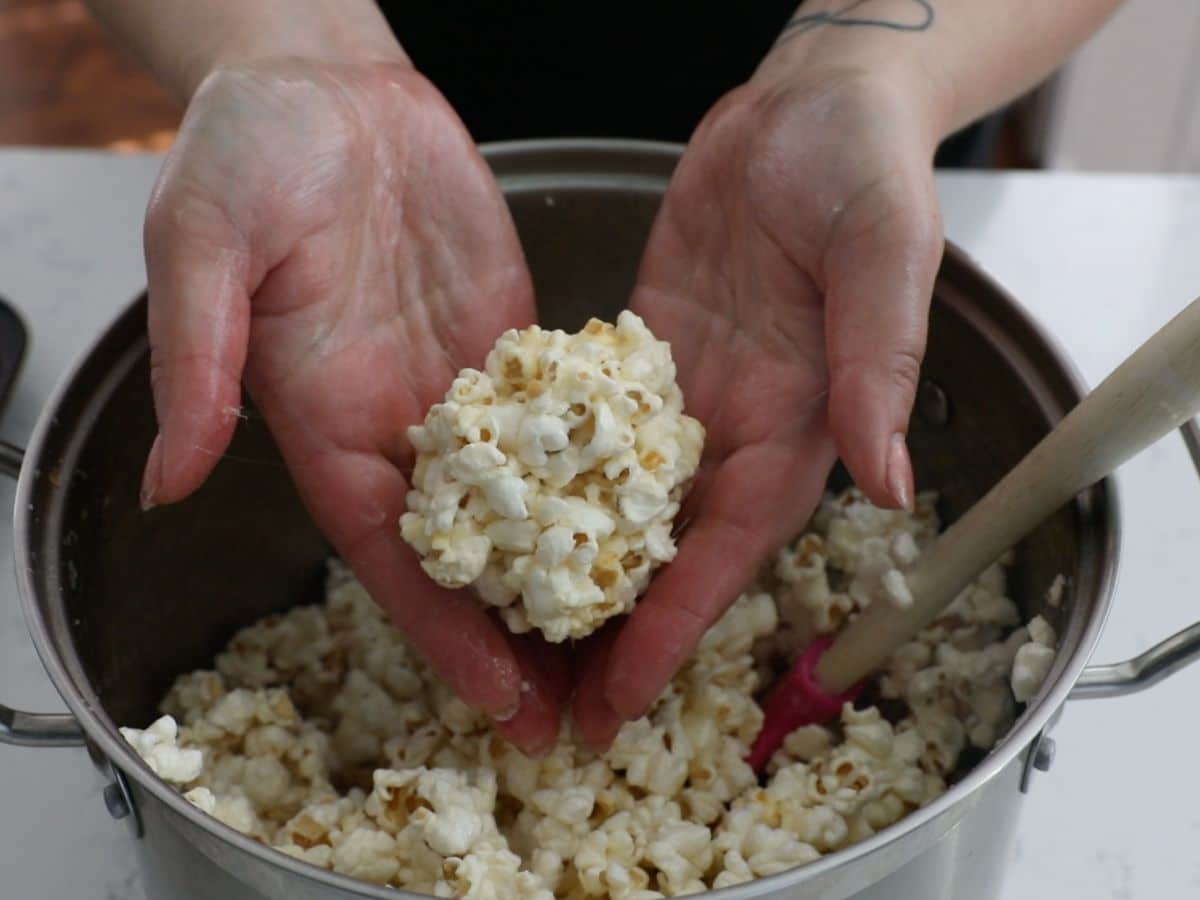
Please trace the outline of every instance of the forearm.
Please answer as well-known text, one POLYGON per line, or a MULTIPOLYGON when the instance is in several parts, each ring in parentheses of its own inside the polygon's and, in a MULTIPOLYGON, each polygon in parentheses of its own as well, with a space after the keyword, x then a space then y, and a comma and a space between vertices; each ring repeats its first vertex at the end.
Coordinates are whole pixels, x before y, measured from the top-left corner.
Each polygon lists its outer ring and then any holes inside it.
POLYGON ((161 0, 86 0, 95 15, 128 46, 176 96, 185 103, 208 73, 219 66, 282 56, 301 56, 328 61, 408 61, 373 0, 161 0))
POLYGON ((1119 0, 897 0, 814 0, 804 3, 759 71, 774 72, 820 67, 882 71, 887 78, 897 78, 928 101, 939 139, 1024 92, 1048 75, 1117 8, 1119 0))

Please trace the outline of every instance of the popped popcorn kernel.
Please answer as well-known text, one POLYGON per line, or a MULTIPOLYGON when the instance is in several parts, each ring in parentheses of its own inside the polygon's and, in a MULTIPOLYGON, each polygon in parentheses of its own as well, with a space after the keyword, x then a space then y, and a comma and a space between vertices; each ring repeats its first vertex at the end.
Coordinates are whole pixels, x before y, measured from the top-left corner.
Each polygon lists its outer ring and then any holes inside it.
POLYGON ((335 871, 368 881, 381 884, 387 884, 398 870, 399 863, 395 856, 395 843, 392 837, 385 832, 364 828, 357 828, 331 852, 331 868, 335 871))
POLYGON ((1011 686, 1013 697, 1019 702, 1027 702, 1034 697, 1048 674, 1055 658, 1056 635, 1052 627, 1041 616, 1037 616, 1028 624, 1027 629, 1030 640, 1018 647, 1014 656, 1011 674, 1011 686))
POLYGON ((699 422, 685 414, 668 344, 655 339, 639 317, 625 310, 614 325, 593 319, 577 335, 531 327, 501 335, 481 371, 464 369, 422 424, 408 429, 417 456, 407 510, 400 522, 403 537, 422 557, 422 568, 441 585, 454 588, 472 585, 483 602, 501 608, 506 625, 517 634, 536 628, 552 642, 587 636, 610 617, 628 612, 658 566, 675 557, 672 523, 699 462, 705 432, 699 422))
POLYGON ((159 777, 174 784, 185 784, 195 780, 200 774, 204 762, 201 750, 180 748, 177 743, 178 731, 176 721, 170 716, 165 714, 144 730, 121 728, 120 733, 159 777))

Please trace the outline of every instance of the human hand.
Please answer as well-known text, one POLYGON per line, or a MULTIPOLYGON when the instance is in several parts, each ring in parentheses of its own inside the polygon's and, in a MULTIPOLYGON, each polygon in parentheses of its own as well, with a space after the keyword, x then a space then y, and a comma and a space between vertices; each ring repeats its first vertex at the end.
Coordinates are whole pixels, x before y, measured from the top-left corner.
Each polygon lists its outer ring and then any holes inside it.
POLYGON ((752 80, 722 100, 700 125, 679 165, 651 234, 631 304, 657 335, 671 343, 688 409, 707 427, 705 459, 682 516, 688 523, 674 561, 657 577, 628 620, 596 643, 583 669, 573 712, 590 744, 605 746, 623 721, 641 715, 693 650, 702 635, 748 585, 767 556, 802 529, 819 499, 833 463, 839 454, 860 487, 878 506, 911 508, 915 486, 904 439, 924 348, 930 293, 944 244, 930 161, 939 136, 935 113, 915 101, 906 81, 863 70, 769 58, 752 80))
POLYGON ((142 493, 144 506, 180 501, 202 484, 233 436, 244 383, 263 414, 314 519, 367 588, 461 698, 499 721, 501 731, 527 751, 545 747, 557 735, 563 683, 557 655, 509 637, 467 592, 442 590, 427 578, 399 532, 413 459, 405 428, 420 421, 462 367, 480 365, 499 333, 534 320, 532 286, 511 219, 493 178, 462 125, 439 93, 407 63, 358 65, 280 59, 218 70, 199 87, 155 190, 145 223, 154 399, 160 430, 149 456, 142 493))

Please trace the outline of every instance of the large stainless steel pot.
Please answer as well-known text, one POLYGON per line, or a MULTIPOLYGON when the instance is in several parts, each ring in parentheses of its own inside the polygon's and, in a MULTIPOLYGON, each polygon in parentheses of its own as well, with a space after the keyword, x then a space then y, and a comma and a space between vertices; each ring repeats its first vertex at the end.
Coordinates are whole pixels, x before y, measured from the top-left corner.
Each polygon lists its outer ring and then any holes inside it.
MULTIPOLYGON (((0 469, 19 476, 14 522, 21 600, 37 650, 73 715, 34 715, 0 707, 0 740, 41 747, 85 745, 109 783, 104 795, 112 814, 130 824, 150 897, 228 900, 415 896, 318 870, 264 847, 202 814, 153 776, 118 735, 117 724, 146 723, 174 675, 207 664, 235 629, 265 614, 317 598, 327 546, 305 514, 263 424, 251 414, 207 485, 187 502, 143 515, 137 505, 140 470, 153 432, 143 301, 135 302, 102 336, 49 402, 24 455, 9 447, 0 452, 0 469)), ((1113 666, 1084 668, 1104 623, 1114 582, 1120 518, 1111 480, 1084 492, 1019 547, 1010 587, 1028 615, 1041 611, 1055 622, 1063 639, 1047 684, 1004 740, 941 799, 862 843, 791 872, 712 895, 727 898, 874 898, 926 900, 996 896, 1030 768, 1048 767, 1053 745, 1045 735, 1067 699, 1137 691, 1200 654, 1200 625, 1182 632, 1138 658, 1113 666), (1064 609, 1043 609, 1043 592, 1058 571, 1072 579, 1064 609)), ((1061 353, 1016 303, 953 248, 948 248, 937 285, 924 378, 911 433, 919 484, 941 489, 945 516, 952 520, 1014 464, 1081 396, 1081 383, 1061 353)), ((591 313, 611 318, 626 298, 645 237, 678 154, 673 146, 593 141, 502 144, 487 149, 513 211, 535 277, 544 325, 576 327, 591 313)))

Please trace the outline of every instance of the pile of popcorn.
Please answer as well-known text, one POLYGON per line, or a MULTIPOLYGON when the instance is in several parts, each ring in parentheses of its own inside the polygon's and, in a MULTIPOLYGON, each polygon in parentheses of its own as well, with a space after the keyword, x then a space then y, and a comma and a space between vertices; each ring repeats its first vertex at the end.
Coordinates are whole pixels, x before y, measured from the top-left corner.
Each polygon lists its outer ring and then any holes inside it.
MULTIPOLYGON (((573 738, 568 724, 550 756, 536 761, 519 754, 442 684, 343 566, 331 563, 325 603, 269 618, 239 632, 211 670, 181 676, 160 705, 164 716, 144 731, 121 729, 153 770, 216 819, 295 858, 354 877, 439 896, 490 900, 606 897, 639 900, 729 886, 801 865, 871 835, 938 797, 959 771, 964 749, 989 749, 1012 724, 1018 704, 1035 694, 1054 656, 1055 633, 1040 616, 1023 626, 1016 605, 1006 596, 1004 563, 993 565, 927 629, 898 652, 875 686, 886 707, 845 708, 839 722, 795 730, 773 759, 764 785, 743 761, 763 721, 756 698, 805 640, 834 629, 869 602, 857 586, 864 572, 908 568, 939 529, 932 495, 921 495, 915 515, 875 509, 854 489, 824 500, 808 532, 786 548, 704 638, 696 653, 644 718, 625 724, 608 753, 596 755, 573 738)), ((1062 585, 1054 585, 1050 603, 1060 602, 1062 585)))
POLYGON ((443 402, 432 406, 423 424, 408 429, 417 457, 401 530, 406 541, 423 557, 422 567, 438 583, 451 589, 471 585, 483 601, 500 608, 508 628, 518 634, 536 627, 550 642, 585 637, 609 618, 628 612, 658 566, 675 556, 672 526, 681 498, 699 463, 705 432, 697 420, 683 414, 683 401, 668 343, 656 340, 638 316, 625 310, 614 326, 594 319, 578 334, 532 328, 505 332, 489 354, 483 371, 468 369, 458 374, 443 402))

